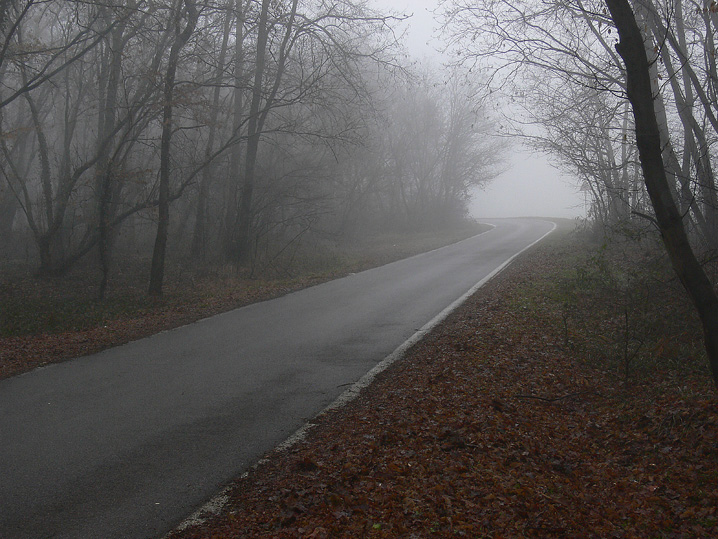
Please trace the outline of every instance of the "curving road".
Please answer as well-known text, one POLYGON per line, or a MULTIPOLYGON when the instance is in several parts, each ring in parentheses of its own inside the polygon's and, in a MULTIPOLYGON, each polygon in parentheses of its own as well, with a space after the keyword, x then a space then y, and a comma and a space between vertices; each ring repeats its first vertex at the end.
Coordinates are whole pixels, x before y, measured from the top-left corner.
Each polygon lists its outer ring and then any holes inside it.
POLYGON ((335 399, 347 384, 353 383, 459 297, 517 253, 552 230, 553 223, 534 219, 494 220, 495 229, 450 246, 227 313, 90 356, 47 367, 0 382, 0 538, 82 537, 137 538, 161 536, 217 491, 227 481, 243 471, 335 399))

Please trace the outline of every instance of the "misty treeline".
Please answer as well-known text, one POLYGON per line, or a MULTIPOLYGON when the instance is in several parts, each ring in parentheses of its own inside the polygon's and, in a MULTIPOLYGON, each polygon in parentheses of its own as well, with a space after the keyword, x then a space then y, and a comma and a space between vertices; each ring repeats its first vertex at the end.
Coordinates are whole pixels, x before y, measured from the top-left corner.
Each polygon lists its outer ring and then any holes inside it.
POLYGON ((718 202, 714 148, 718 138, 718 72, 715 41, 718 24, 718 6, 713 0, 578 0, 566 1, 505 0, 453 0, 447 13, 455 44, 460 44, 463 62, 489 68, 495 84, 512 96, 519 120, 539 127, 522 133, 535 147, 549 152, 563 168, 579 177, 590 200, 589 214, 601 230, 630 230, 635 238, 639 223, 650 223, 656 227, 671 263, 701 317, 709 362, 718 385, 718 306, 712 269, 718 248, 718 202))
MULTIPOLYGON (((611 226, 652 214, 638 159, 633 116, 625 91, 625 67, 615 47, 619 37, 604 0, 543 1, 523 0, 475 0, 458 2, 450 15, 455 31, 454 39, 461 41, 466 62, 487 62, 494 70, 494 82, 514 97, 512 111, 518 111, 520 120, 541 128, 522 131, 535 147, 551 154, 559 166, 580 179, 589 199, 589 216, 602 225, 611 226)), ((716 196, 715 160, 711 151, 718 138, 718 71, 716 67, 716 30, 718 23, 718 7, 709 1, 661 0, 637 0, 630 2, 644 35, 649 61, 664 160, 675 199, 695 240, 712 249, 718 247, 718 200, 716 196)))
POLYGON ((135 258, 151 266, 149 292, 160 295, 167 256, 198 263, 231 263, 247 269, 269 264, 303 242, 335 242, 386 231, 444 226, 464 216, 471 187, 485 183, 492 175, 500 150, 485 136, 492 124, 478 100, 485 84, 466 69, 437 70, 408 63, 393 30, 400 18, 373 11, 359 0, 4 0, 0 5, 0 242, 4 259, 31 260, 40 275, 61 275, 80 263, 98 268, 100 296, 104 294, 116 258, 135 258))

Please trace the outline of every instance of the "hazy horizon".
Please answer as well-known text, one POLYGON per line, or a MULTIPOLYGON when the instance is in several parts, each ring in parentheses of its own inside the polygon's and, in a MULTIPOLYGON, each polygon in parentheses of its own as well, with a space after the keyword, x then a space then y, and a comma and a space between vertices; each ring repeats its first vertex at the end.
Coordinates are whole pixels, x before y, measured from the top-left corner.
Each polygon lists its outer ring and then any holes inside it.
MULTIPOLYGON (((475 191, 469 207, 471 215, 478 218, 535 216, 542 217, 563 217, 572 218, 586 215, 583 196, 578 190, 577 181, 565 175, 551 165, 548 157, 522 148, 518 140, 516 146, 511 149, 514 155, 513 159, 507 159, 505 171, 483 188, 475 191)), ((412 56, 419 60, 425 58, 440 61, 444 58, 436 49, 439 41, 434 38, 437 25, 431 10, 439 6, 438 0, 373 0, 373 4, 379 8, 414 14, 406 23, 405 44, 412 56)))

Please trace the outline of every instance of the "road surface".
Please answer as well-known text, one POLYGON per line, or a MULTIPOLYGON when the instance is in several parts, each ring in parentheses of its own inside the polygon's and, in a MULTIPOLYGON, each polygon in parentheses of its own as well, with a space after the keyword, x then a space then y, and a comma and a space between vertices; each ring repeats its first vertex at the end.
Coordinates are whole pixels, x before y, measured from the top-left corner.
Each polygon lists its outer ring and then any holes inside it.
POLYGON ((58 537, 139 538, 161 536, 221 488, 334 400, 348 384, 354 382, 479 281, 504 262, 551 230, 554 224, 537 219, 494 220, 495 229, 450 246, 210 318, 90 356, 50 366, 0 382, 0 538, 58 537))

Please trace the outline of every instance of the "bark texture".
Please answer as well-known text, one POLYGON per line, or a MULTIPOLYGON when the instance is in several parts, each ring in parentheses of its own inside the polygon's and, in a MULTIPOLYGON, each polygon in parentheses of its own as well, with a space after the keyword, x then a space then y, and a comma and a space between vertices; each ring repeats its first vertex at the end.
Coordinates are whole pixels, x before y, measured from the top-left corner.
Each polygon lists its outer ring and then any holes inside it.
POLYGON ((690 245, 680 212, 672 195, 662 157, 660 133, 654 107, 654 98, 651 85, 650 69, 643 38, 628 0, 605 0, 613 21, 619 33, 620 41, 615 47, 626 65, 627 96, 632 106, 635 121, 636 139, 644 179, 666 250, 676 273, 693 301, 702 322, 706 349, 714 381, 718 386, 718 297, 690 245))
POLYGON ((172 130, 172 121, 174 90, 177 66, 180 52, 193 33, 198 20, 198 13, 193 0, 185 0, 185 7, 187 11, 187 22, 185 27, 180 33, 178 24, 178 31, 170 51, 164 83, 164 96, 163 118, 160 153, 160 169, 157 234, 154 247, 148 294, 152 296, 162 296, 162 291, 167 240, 169 225, 169 214, 170 192, 169 186, 170 176, 170 157, 172 130))

